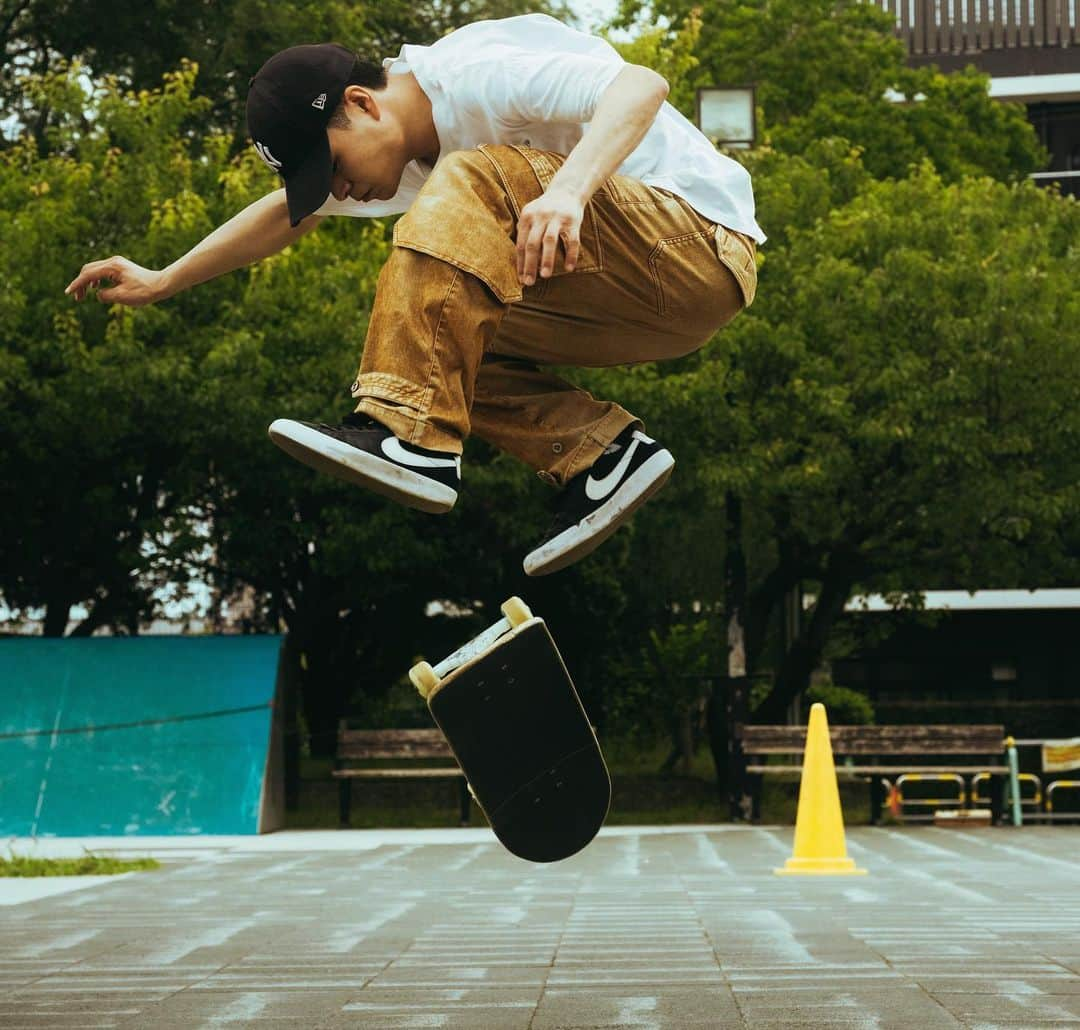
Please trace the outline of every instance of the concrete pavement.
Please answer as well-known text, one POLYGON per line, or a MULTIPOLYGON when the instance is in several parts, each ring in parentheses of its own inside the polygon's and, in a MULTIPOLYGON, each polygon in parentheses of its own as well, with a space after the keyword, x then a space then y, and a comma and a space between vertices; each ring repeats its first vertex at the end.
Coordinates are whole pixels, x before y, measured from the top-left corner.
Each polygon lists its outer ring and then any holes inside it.
POLYGON ((495 1028, 643 1027, 860 1028, 1059 1028, 1080 1023, 1080 828, 1064 827, 954 831, 928 827, 848 829, 849 850, 868 877, 777 877, 772 872, 791 853, 792 828, 698 826, 607 830, 581 855, 552 866, 529 866, 504 852, 486 830, 291 832, 256 838, 113 838, 106 841, 0 841, 21 854, 78 854, 85 848, 162 858, 164 869, 86 884, 65 893, 0 905, 0 1028, 404 1027, 495 1028))

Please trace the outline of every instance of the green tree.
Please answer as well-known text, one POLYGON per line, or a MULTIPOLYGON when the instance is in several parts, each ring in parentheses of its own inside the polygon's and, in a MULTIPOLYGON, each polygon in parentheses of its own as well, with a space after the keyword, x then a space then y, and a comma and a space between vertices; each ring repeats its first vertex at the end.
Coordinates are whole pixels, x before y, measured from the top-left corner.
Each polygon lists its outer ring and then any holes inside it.
POLYGON ((154 97, 101 92, 94 131, 81 132, 83 96, 74 74, 48 77, 34 85, 39 102, 65 114, 51 131, 58 151, 42 156, 30 135, 0 155, 0 205, 8 229, 0 256, 0 448, 4 455, 4 476, 0 484, 3 530, 0 534, 0 592, 13 608, 43 608, 47 634, 62 634, 74 604, 84 604, 90 613, 76 632, 87 633, 104 624, 129 631, 159 610, 155 587, 184 581, 188 559, 200 546, 183 515, 193 489, 190 441, 200 414, 195 403, 199 352, 186 328, 191 316, 230 288, 228 284, 180 303, 171 311, 109 311, 95 304, 76 309, 62 291, 89 249, 108 252, 135 245, 150 257, 198 238, 210 218, 206 200, 223 168, 224 141, 211 136, 196 155, 176 127, 206 103, 191 98, 192 68, 170 77, 154 97))
MULTIPOLYGON (((698 40, 685 71, 692 84, 755 82, 765 145, 740 157, 753 172, 760 220, 771 238, 759 256, 761 279, 757 304, 700 355, 660 370, 651 396, 636 410, 652 414, 665 434, 678 426, 680 475, 638 523, 639 537, 660 536, 661 508, 668 501, 728 560, 748 560, 745 596, 724 596, 732 572, 702 561, 700 548, 675 546, 684 577, 706 604, 738 604, 752 666, 776 670, 778 687, 759 715, 781 718, 788 700, 802 688, 839 611, 856 583, 927 584, 929 574, 953 582, 1011 581, 1032 541, 971 552, 955 522, 935 527, 949 542, 911 532, 918 519, 899 519, 911 537, 897 551, 888 520, 906 508, 925 513, 930 502, 913 491, 893 493, 887 510, 862 502, 862 490, 897 479, 895 447, 871 461, 864 443, 852 457, 848 480, 824 474, 864 426, 874 425, 884 393, 870 393, 852 408, 845 377, 811 388, 820 370, 857 353, 894 380, 916 350, 936 341, 933 328, 922 340, 894 339, 889 351, 854 349, 853 340, 884 342, 898 325, 907 332, 930 315, 919 302, 915 282, 897 281, 895 293, 906 301, 883 316, 877 307, 876 280, 912 271, 875 249, 887 272, 858 264, 868 252, 855 256, 847 298, 864 316, 846 321, 831 308, 831 294, 811 296, 843 219, 869 219, 868 198, 903 197, 917 206, 924 195, 907 192, 902 181, 911 175, 934 197, 955 183, 964 196, 993 189, 983 176, 1015 184, 1045 158, 1020 107, 991 101, 985 77, 969 72, 953 76, 906 69, 889 19, 871 5, 832 0, 714 0, 623 4, 623 22, 647 26, 662 15, 664 28, 651 27, 644 61, 658 67, 687 34, 698 40), (779 616, 792 591, 807 580, 818 584, 819 602, 794 642, 779 616), (805 462, 834 492, 811 530, 804 495, 789 496, 805 462), (869 519, 861 531, 876 544, 871 562, 846 518, 849 508, 869 519), (856 559, 847 556, 832 535, 855 542, 856 559), (842 406, 851 421, 826 430, 842 406), (814 352, 813 374, 801 362, 814 352), (887 89, 908 99, 896 104, 887 89)), ((937 243, 926 240, 924 260, 942 260, 957 246, 956 262, 979 268, 989 254, 996 264, 979 283, 945 277, 925 302, 936 319, 954 316, 972 332, 965 347, 997 326, 967 313, 975 298, 993 296, 999 250, 1016 231, 1038 240, 1045 217, 1069 218, 1061 199, 1027 190, 1025 204, 1006 204, 980 259, 961 222, 977 204, 935 206, 937 243)), ((1061 575, 1068 502, 1060 496, 1044 510, 1042 574, 1061 575)), ((1066 311, 1054 305, 1040 312, 1041 323, 1059 342, 1066 311)), ((1048 360, 1070 381, 1072 356, 1063 342, 1048 360)), ((989 464, 1001 444, 996 428, 970 448, 984 447, 989 464)), ((973 511, 994 482, 970 480, 973 511)), ((1053 478, 1062 474, 1046 453, 1031 459, 1053 478)), ((1056 268, 1059 255, 1048 241, 1044 259, 1056 268)), ((677 102, 692 115, 686 82, 677 102)), ((899 217, 922 223, 919 206, 899 217)), ((893 224, 887 218, 881 234, 886 249, 893 224)), ((1025 308, 1020 286, 1010 300, 1025 308)), ((609 373, 590 380, 600 390, 609 373)))
POLYGON ((989 78, 973 70, 946 76, 931 68, 909 69, 891 17, 875 5, 855 0, 655 0, 623 0, 617 25, 636 25, 644 42, 632 44, 659 63, 679 55, 686 39, 693 39, 692 62, 682 62, 678 90, 671 99, 691 119, 698 86, 755 84, 761 143, 791 156, 802 155, 815 141, 838 137, 861 149, 865 168, 876 178, 902 177, 927 158, 950 180, 969 174, 986 174, 1005 180, 1017 180, 1046 165, 1047 157, 1028 122, 1024 106, 991 100, 988 91, 989 78))
POLYGON ((844 605, 854 590, 1043 585, 1068 579, 1078 571, 1064 532, 1077 513, 1080 350, 1070 329, 1077 315, 1077 294, 1068 286, 1080 220, 1080 205, 1030 185, 1008 186, 983 178, 948 184, 926 165, 909 180, 873 184, 809 228, 792 231, 790 249, 771 255, 770 299, 732 328, 739 372, 730 415, 741 428, 740 461, 754 468, 745 495, 755 528, 758 571, 750 597, 752 650, 760 656, 766 622, 783 591, 806 580, 816 583, 817 603, 777 669, 776 688, 761 710, 761 718, 777 718, 805 684, 844 605))
POLYGON ((874 5, 851 0, 622 0, 616 26, 654 25, 661 17, 673 33, 690 18, 700 19, 701 27, 692 86, 757 83, 759 103, 767 125, 779 124, 810 110, 819 98, 841 94, 881 94, 891 83, 891 75, 903 65, 903 47, 891 34, 892 20, 874 5))
POLYGON ((565 4, 525 0, 425 0, 419 3, 391 0, 371 4, 349 0, 278 0, 270 5, 260 0, 220 0, 214 3, 159 0, 149 17, 143 4, 120 5, 53 0, 0 0, 0 44, 3 48, 0 75, 0 94, 5 112, 15 116, 42 141, 54 114, 24 90, 28 77, 58 70, 79 60, 96 79, 114 75, 131 90, 155 89, 166 75, 188 60, 200 67, 200 91, 211 103, 200 115, 201 124, 186 128, 197 133, 211 124, 235 134, 234 146, 242 145, 244 135, 243 109, 249 79, 275 51, 300 43, 337 41, 377 60, 395 54, 404 42, 428 44, 455 28, 472 21, 538 11, 570 16, 565 4))
MULTIPOLYGON (((0 594, 14 607, 45 607, 49 632, 61 632, 74 603, 90 609, 82 632, 105 625, 134 632, 161 608, 159 587, 196 575, 225 599, 247 594, 251 629, 287 629, 317 750, 328 751, 337 717, 357 692, 388 688, 418 655, 437 658, 489 620, 505 596, 518 591, 548 619, 595 719, 627 713, 615 664, 642 666, 642 643, 652 629, 670 669, 720 663, 729 539, 748 557, 745 621, 751 664, 778 674, 762 713, 773 718, 802 686, 852 590, 1061 582, 1074 572, 1077 518, 1075 292, 1072 288, 1078 205, 1009 181, 1033 154, 1009 110, 995 107, 972 76, 908 105, 864 103, 838 66, 811 104, 768 102, 773 144, 747 156, 770 245, 763 249, 758 302, 700 353, 667 365, 573 373, 583 385, 620 399, 674 448, 679 464, 670 486, 593 557, 555 577, 525 582, 519 559, 544 527, 546 490, 509 459, 470 441, 466 487, 456 512, 438 520, 399 510, 294 465, 265 441, 265 424, 276 415, 337 419, 346 406, 379 268, 388 250, 387 224, 337 218, 273 259, 138 312, 67 302, 60 291, 81 262, 116 251, 160 267, 272 184, 251 153, 233 154, 231 134, 211 132, 212 112, 193 92, 193 69, 169 77, 164 90, 133 92, 102 82, 88 101, 77 72, 47 77, 31 96, 33 109, 53 112, 38 137, 26 135, 0 158, 0 206, 10 230, 0 257, 0 443, 6 458, 0 492, 0 594), (785 597, 802 582, 819 598, 792 647, 780 638, 777 614, 785 597), (678 645, 705 619, 712 635, 705 657, 678 645), (965 97, 972 107, 959 119, 942 115, 965 97), (428 615, 433 600, 465 616, 428 615)), ((679 104, 705 61, 693 19, 644 35, 626 53, 673 75, 679 104)), ((867 29, 869 53, 892 40, 867 29)))

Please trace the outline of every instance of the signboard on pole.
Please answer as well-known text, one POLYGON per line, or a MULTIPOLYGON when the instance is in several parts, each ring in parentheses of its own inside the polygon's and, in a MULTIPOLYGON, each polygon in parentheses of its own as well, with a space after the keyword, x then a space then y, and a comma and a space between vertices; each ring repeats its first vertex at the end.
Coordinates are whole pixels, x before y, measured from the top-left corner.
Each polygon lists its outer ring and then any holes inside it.
POLYGON ((1044 772, 1062 772, 1080 769, 1080 737, 1061 740, 1045 740, 1042 745, 1042 763, 1044 772))

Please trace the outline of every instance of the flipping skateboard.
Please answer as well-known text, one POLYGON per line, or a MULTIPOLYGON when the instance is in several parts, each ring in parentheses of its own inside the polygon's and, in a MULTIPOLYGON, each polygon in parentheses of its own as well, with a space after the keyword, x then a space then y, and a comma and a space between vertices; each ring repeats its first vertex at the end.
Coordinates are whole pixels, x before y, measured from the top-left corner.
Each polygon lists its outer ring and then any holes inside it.
POLYGON ((503 618, 434 667, 422 661, 411 669, 410 678, 424 698, 465 774, 471 792, 501 843, 514 854, 532 862, 551 862, 566 858, 588 845, 603 824, 610 802, 610 779, 598 742, 562 659, 543 620, 534 616, 519 597, 502 604, 503 618))

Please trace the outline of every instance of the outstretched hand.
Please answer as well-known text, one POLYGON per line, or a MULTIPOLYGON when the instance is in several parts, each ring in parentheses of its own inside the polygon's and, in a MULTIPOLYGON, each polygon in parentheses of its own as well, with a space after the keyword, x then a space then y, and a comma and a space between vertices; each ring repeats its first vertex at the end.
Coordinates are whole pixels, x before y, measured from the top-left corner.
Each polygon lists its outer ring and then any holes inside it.
POLYGON ((517 231, 517 270, 520 282, 529 286, 535 282, 537 274, 546 278, 552 274, 560 239, 566 250, 564 266, 568 272, 575 268, 580 248, 580 231, 584 213, 584 205, 574 193, 556 187, 551 189, 522 208, 517 231))
POLYGON ((106 303, 116 303, 136 307, 153 303, 164 298, 164 273, 142 267, 121 256, 114 256, 104 260, 85 264, 79 274, 65 289, 65 294, 73 296, 76 301, 84 300, 89 289, 96 290, 99 301, 106 303))

